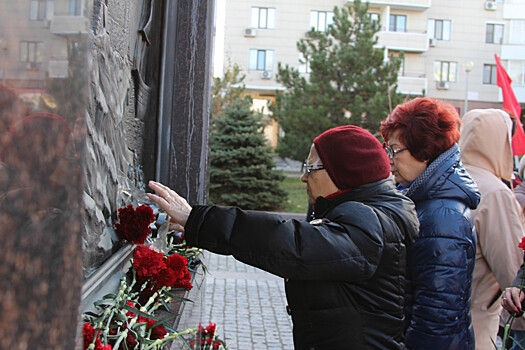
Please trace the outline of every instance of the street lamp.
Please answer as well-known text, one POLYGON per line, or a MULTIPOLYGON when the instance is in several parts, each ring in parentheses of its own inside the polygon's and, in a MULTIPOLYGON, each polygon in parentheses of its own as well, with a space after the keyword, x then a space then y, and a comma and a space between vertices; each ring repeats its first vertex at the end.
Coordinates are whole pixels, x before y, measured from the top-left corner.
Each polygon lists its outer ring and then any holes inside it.
POLYGON ((468 61, 463 64, 463 69, 465 70, 466 74, 466 82, 465 95, 464 106, 464 110, 463 114, 465 114, 467 112, 468 106, 468 95, 469 77, 469 73, 474 67, 474 62, 472 61, 468 61))

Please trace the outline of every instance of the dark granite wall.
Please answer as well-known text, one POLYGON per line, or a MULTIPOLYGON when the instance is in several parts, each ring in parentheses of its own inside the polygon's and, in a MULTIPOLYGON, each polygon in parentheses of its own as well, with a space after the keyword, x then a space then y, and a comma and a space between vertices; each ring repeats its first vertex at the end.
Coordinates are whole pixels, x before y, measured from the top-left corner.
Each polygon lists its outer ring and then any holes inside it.
POLYGON ((164 74, 165 82, 163 89, 164 99, 161 99, 161 110, 160 161, 158 178, 170 186, 187 199, 192 204, 204 204, 206 200, 208 162, 207 157, 209 119, 210 73, 211 48, 213 21, 213 0, 208 0, 168 2, 165 34, 174 44, 166 48, 165 57, 164 74))
POLYGON ((213 0, 189 1, 160 1, 146 0, 134 2, 122 0, 96 2, 92 23, 94 35, 92 47, 92 63, 90 67, 90 92, 87 123, 86 191, 83 197, 87 211, 85 223, 86 231, 84 238, 84 271, 87 276, 120 246, 111 227, 117 209, 129 203, 138 204, 143 202, 144 184, 151 179, 157 179, 171 186, 195 204, 203 204, 206 200, 207 171, 208 117, 213 7, 213 0))

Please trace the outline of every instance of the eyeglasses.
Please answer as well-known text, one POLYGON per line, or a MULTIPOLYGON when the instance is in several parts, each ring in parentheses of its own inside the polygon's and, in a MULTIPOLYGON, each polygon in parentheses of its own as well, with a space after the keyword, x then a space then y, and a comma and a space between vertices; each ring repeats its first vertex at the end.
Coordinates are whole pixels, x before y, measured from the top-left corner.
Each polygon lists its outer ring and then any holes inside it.
POLYGON ((407 147, 398 149, 396 150, 394 149, 390 146, 384 145, 384 148, 386 152, 388 157, 391 159, 392 159, 399 153, 403 151, 408 149, 407 147))
POLYGON ((309 176, 311 172, 324 169, 326 168, 322 165, 308 165, 305 163, 304 165, 303 163, 304 172, 305 172, 307 176, 309 176))

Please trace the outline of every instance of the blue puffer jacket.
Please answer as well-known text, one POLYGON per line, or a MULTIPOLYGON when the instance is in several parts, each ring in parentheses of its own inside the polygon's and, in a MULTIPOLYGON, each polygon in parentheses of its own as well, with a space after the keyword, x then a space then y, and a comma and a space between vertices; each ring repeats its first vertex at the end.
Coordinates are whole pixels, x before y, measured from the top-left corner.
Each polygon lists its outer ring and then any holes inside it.
POLYGON ((409 248, 407 258, 407 279, 405 313, 407 325, 405 342, 407 349, 418 350, 422 349, 433 350, 475 349, 475 343, 470 311, 472 282, 476 251, 476 236, 471 210, 476 208, 480 200, 480 194, 475 183, 461 164, 459 146, 455 145, 442 154, 403 192, 415 202, 420 225, 419 239, 409 248))

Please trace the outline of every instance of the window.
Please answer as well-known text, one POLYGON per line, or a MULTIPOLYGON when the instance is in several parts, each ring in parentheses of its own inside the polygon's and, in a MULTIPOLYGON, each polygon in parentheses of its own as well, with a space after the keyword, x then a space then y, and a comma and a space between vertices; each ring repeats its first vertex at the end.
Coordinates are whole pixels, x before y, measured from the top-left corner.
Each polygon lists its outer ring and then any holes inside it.
POLYGON ((509 42, 511 44, 525 44, 525 20, 510 20, 509 42))
POLYGON ((502 24, 492 24, 488 23, 486 26, 486 43, 501 44, 503 43, 503 35, 504 25, 502 24))
POLYGON ((251 28, 271 29, 275 29, 275 9, 273 8, 252 7, 251 10, 251 25, 250 23, 251 28))
POLYGON ((427 29, 428 37, 433 38, 439 40, 451 40, 451 20, 429 19, 427 29))
POLYGON ((334 14, 333 12, 319 11, 311 11, 310 14, 310 27, 316 30, 316 31, 323 32, 327 30, 329 26, 333 24, 333 20, 334 14))
POLYGON ((406 16, 404 15, 390 15, 389 20, 389 31, 396 32, 406 32, 406 16))
POLYGON ((29 20, 34 21, 42 21, 48 18, 47 13, 52 13, 54 10, 54 1, 46 0, 30 0, 30 9, 29 20))
POLYGON ((70 9, 69 14, 73 16, 78 16, 82 15, 82 0, 70 0, 70 9))
POLYGON ((483 69, 483 84, 488 84, 495 85, 497 82, 497 72, 496 65, 494 64, 484 64, 483 69))
POLYGON ((21 41, 20 46, 19 58, 20 62, 37 63, 42 62, 42 53, 43 43, 39 42, 33 42, 21 41))
POLYGON ((271 71, 273 70, 274 52, 273 50, 250 49, 249 54, 249 70, 262 70, 271 71))
POLYGON ((441 81, 456 82, 457 74, 457 62, 441 61, 434 61, 434 81, 441 81))
POLYGON ((299 62, 298 69, 299 73, 309 73, 311 72, 310 63, 308 59, 304 57, 305 56, 301 53, 299 53, 299 62))
POLYGON ((370 21, 375 22, 379 22, 379 15, 378 13, 374 13, 370 12, 372 13, 368 13, 368 18, 369 16, 370 21))

